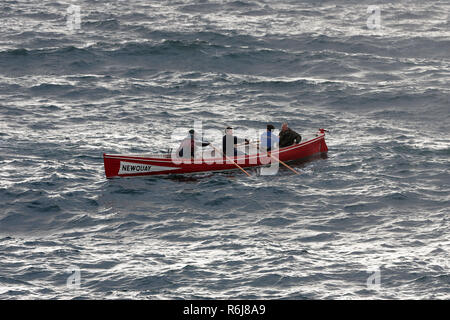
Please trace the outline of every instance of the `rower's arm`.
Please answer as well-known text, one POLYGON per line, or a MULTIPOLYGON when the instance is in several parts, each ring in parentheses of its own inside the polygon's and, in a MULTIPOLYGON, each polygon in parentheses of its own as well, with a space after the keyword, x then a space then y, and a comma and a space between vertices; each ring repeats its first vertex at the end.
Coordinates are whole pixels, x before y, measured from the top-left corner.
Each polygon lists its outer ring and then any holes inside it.
POLYGON ((198 147, 199 146, 205 147, 211 144, 209 143, 211 142, 206 141, 202 141, 196 140, 195 143, 198 147))

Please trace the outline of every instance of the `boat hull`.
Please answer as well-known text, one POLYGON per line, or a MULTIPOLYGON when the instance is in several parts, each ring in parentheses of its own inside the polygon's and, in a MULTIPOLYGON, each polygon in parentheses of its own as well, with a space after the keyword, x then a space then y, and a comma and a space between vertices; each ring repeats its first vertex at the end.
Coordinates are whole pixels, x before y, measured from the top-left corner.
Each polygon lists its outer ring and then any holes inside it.
POLYGON ((231 161, 231 159, 244 168, 248 168, 268 165, 275 162, 277 158, 284 162, 303 159, 322 153, 326 153, 328 148, 325 142, 325 133, 320 133, 313 139, 294 145, 277 150, 272 152, 272 157, 265 153, 233 157, 228 160, 223 158, 197 159, 172 159, 170 156, 166 157, 160 157, 140 155, 123 155, 103 154, 105 173, 107 178, 145 176, 183 174, 232 170, 236 170, 237 166, 231 161))

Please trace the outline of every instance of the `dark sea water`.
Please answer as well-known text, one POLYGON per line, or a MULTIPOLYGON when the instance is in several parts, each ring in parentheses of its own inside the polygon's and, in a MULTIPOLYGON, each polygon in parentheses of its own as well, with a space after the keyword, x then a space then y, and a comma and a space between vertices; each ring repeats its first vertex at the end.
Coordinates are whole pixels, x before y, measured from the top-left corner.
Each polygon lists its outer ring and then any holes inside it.
POLYGON ((450 163, 450 54, 449 1, 268 1, 161 1, 139 0, 115 1, 25 1, 1 0, 0 9, 0 299, 96 298, 167 299, 227 298, 300 299, 449 299, 450 163), (176 129, 186 133, 197 119, 204 127, 218 132, 208 138, 220 145, 220 131, 229 124, 238 130, 261 129, 270 121, 278 128, 285 120, 306 139, 320 128, 327 128, 328 157, 293 165, 300 175, 282 168, 276 176, 261 176, 251 169, 252 179, 237 171, 230 174, 207 174, 181 178, 105 179, 102 153, 156 153, 178 144, 170 138, 176 129), (71 31, 66 23, 69 5, 80 5, 81 28, 71 31), (380 6, 381 29, 368 28, 369 4, 380 6), (79 274, 79 289, 66 281, 79 274), (373 281, 368 278, 378 274, 379 286, 373 281))

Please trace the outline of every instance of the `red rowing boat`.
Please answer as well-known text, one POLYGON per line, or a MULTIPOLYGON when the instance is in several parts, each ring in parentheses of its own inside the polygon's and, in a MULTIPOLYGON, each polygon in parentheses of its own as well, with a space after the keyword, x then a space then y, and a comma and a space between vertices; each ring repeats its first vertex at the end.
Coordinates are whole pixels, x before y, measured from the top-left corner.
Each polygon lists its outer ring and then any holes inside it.
POLYGON ((236 170, 237 167, 233 160, 243 168, 265 166, 278 159, 285 162, 307 158, 319 154, 328 152, 328 148, 325 142, 325 130, 321 129, 316 137, 301 143, 289 146, 272 152, 272 156, 268 156, 267 153, 260 153, 233 157, 227 160, 222 157, 203 159, 197 159, 193 160, 189 159, 173 159, 170 154, 158 155, 137 155, 103 154, 104 162, 106 178, 146 176, 178 174, 187 174, 191 173, 232 170, 236 170))

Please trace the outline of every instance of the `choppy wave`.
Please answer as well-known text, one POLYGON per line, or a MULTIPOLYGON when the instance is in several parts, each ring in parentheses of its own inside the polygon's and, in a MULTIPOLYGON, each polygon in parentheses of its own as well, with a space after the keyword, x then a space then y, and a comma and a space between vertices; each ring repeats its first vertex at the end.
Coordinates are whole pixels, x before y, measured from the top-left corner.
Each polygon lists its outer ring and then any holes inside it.
POLYGON ((346 299, 369 298, 396 299, 448 299, 449 161, 449 140, 446 136, 449 120, 449 57, 448 4, 444 1, 381 4, 382 30, 369 30, 366 25, 368 1, 338 2, 289 1, 273 2, 211 1, 169 1, 160 3, 144 1, 85 1, 80 1, 82 16, 81 29, 69 32, 66 23, 66 3, 46 2, 36 6, 29 2, 3 1, 0 5, 0 17, 5 23, 0 46, 0 293, 3 299, 44 298, 141 298, 346 299), (238 130, 263 129, 269 121, 279 128, 284 120, 307 140, 319 128, 327 128, 328 156, 292 163, 299 176, 282 167, 276 176, 258 176, 257 170, 250 170, 251 180, 237 172, 161 178, 105 180, 102 153, 154 153, 178 146, 170 137, 177 129, 188 130, 195 120, 203 120, 203 127, 213 131, 208 139, 219 146, 222 129, 231 124, 238 130), (65 287, 73 265, 81 270, 81 287, 76 291, 65 287), (378 289, 367 287, 368 269, 380 267, 382 286, 378 289))

